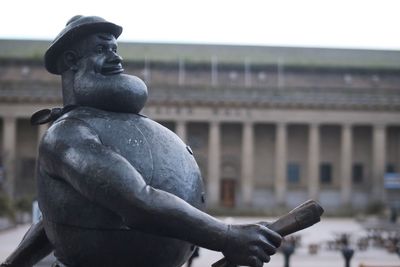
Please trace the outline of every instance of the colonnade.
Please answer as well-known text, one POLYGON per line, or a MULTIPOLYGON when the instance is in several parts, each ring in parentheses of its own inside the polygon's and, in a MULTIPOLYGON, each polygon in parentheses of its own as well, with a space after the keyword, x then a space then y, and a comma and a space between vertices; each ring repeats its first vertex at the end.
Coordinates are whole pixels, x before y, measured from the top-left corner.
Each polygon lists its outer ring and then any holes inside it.
MULTIPOLYGON (((220 202, 221 156, 221 126, 223 122, 217 121, 209 121, 208 161, 207 194, 209 203, 216 205, 220 202)), ((275 163, 274 182, 273 186, 276 202, 284 204, 288 192, 287 177, 288 149, 288 123, 275 123, 275 149, 274 153, 275 163)), ((241 148, 242 154, 240 182, 243 203, 251 204, 254 190, 254 162, 255 142, 254 131, 255 123, 247 121, 242 123, 242 133, 241 148)), ((2 118, 3 125, 2 130, 2 160, 6 182, 6 190, 13 197, 15 189, 16 167, 17 118, 9 116, 2 118)), ((342 124, 341 128, 340 147, 340 185, 341 203, 346 204, 351 203, 352 187, 352 161, 353 133, 351 124, 342 124)), ((372 195, 373 199, 380 200, 383 194, 383 176, 385 171, 386 139, 386 125, 373 125, 372 130, 372 195)), ((321 124, 311 123, 308 126, 308 149, 305 153, 307 157, 307 191, 310 198, 317 199, 320 191, 319 166, 320 162, 320 145, 321 141, 320 132, 321 124)), ((187 121, 177 120, 175 131, 185 142, 187 138, 187 121)), ((41 138, 48 125, 38 126, 38 136, 41 138)))
MULTIPOLYGON (((12 116, 2 117, 3 126, 2 124, 2 149, 1 153, 3 173, 3 179, 5 179, 4 186, 6 191, 10 197, 15 196, 15 187, 17 176, 17 118, 12 116)), ((38 144, 41 138, 47 129, 49 125, 41 125, 37 127, 38 135, 38 140, 32 140, 32 142, 36 142, 38 144)))
MULTIPOLYGON (((208 202, 214 205, 219 203, 220 199, 221 157, 221 128, 222 122, 212 121, 209 125, 208 170, 207 184, 208 202)), ((288 189, 287 180, 288 148, 288 129, 289 123, 275 123, 275 149, 274 153, 275 161, 274 183, 273 187, 276 200, 279 203, 285 204, 288 189)), ((255 145, 254 128, 255 124, 251 122, 244 122, 242 125, 242 139, 241 148, 242 154, 240 183, 241 189, 242 199, 244 203, 251 204, 254 188, 254 157, 255 145)), ((340 176, 340 200, 343 205, 350 204, 352 195, 353 129, 353 125, 349 124, 341 124, 340 145, 340 165, 338 178, 340 176)), ((321 139, 320 128, 323 124, 310 123, 308 126, 308 149, 304 153, 307 158, 307 193, 309 198, 318 199, 321 187, 320 182, 320 163, 321 139)), ((385 171, 386 155, 386 129, 385 125, 372 125, 372 199, 377 200, 382 200, 383 194, 383 179, 385 171)), ((186 132, 187 122, 181 121, 176 121, 176 133, 184 140, 186 140, 186 132)))

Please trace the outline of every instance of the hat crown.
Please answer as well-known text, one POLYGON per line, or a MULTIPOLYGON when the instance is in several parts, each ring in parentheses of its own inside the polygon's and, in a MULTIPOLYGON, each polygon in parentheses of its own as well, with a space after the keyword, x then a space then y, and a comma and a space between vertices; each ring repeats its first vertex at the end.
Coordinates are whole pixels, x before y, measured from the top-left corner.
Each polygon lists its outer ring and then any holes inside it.
MULTIPOLYGON (((88 16, 76 15, 69 19, 65 27, 57 36, 54 40, 53 43, 55 42, 67 33, 76 28, 83 27, 86 25, 91 25, 99 23, 109 23, 104 19, 100 17, 96 16, 88 16)), ((117 35, 116 38, 118 37, 117 35)))
POLYGON ((66 23, 65 31, 66 30, 70 29, 68 28, 73 28, 81 25, 99 23, 109 23, 109 22, 102 18, 97 16, 87 16, 77 15, 73 17, 66 23))
POLYGON ((66 24, 66 26, 67 26, 73 22, 83 17, 82 15, 76 15, 72 17, 66 24))

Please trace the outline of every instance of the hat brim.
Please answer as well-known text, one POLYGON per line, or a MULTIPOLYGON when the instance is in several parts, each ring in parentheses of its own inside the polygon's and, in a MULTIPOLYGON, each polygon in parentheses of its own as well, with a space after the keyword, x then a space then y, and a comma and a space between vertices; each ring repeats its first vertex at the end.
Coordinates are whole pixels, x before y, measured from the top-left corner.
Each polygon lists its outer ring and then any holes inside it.
POLYGON ((91 34, 98 33, 108 33, 112 34, 116 38, 118 38, 122 32, 122 27, 112 23, 108 22, 96 22, 94 23, 78 25, 74 28, 70 29, 64 34, 62 34, 57 38, 53 42, 46 52, 44 57, 45 65, 46 69, 51 73, 56 74, 60 74, 57 67, 57 61, 61 53, 62 53, 67 49, 69 45, 91 34))

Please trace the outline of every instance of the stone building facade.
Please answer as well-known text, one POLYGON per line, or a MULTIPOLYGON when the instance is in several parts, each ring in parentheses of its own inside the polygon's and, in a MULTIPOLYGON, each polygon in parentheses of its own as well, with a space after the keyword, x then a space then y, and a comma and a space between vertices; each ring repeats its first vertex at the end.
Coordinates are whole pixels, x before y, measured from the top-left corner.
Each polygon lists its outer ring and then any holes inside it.
MULTIPOLYGON (((393 173, 400 172, 400 51, 343 50, 333 49, 159 44, 122 43, 118 51, 125 59, 125 72, 142 78, 149 87, 149 101, 143 113, 174 131, 192 147, 205 181, 209 207, 218 207, 266 210, 276 206, 292 207, 309 198, 318 199, 326 209, 334 211, 343 208, 365 209, 370 203, 387 201, 387 191, 384 187, 384 175, 388 172, 393 173)), ((0 40, 0 128, 1 174, 3 189, 15 198, 35 194, 34 169, 38 143, 47 126, 31 127, 28 119, 36 110, 61 106, 60 77, 48 74, 42 64, 41 58, 49 42, 0 40)))

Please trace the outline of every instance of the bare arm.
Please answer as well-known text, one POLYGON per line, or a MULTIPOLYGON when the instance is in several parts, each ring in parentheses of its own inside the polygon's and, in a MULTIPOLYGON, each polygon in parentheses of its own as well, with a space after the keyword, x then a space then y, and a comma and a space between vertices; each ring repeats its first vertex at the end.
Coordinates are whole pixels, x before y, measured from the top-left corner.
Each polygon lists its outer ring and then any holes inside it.
MULTIPOLYGON (((255 243, 260 242, 265 250, 265 246, 272 246, 267 238, 280 240, 280 236, 262 225, 229 226, 192 206, 174 195, 147 185, 139 172, 122 156, 102 144, 97 134, 83 122, 76 120, 64 120, 51 127, 45 136, 40 148, 40 158, 47 163, 42 165, 49 174, 61 177, 83 195, 93 201, 119 214, 128 226, 146 232, 171 237, 187 241, 203 247, 228 253, 226 248, 239 249, 241 245, 246 246, 251 242, 255 243), (228 241, 231 246, 225 246, 228 241)), ((250 250, 246 247, 242 249, 250 250)))
POLYGON ((31 227, 25 235, 22 241, 9 257, 7 258, 5 262, 0 265, 2 267, 31 267, 49 254, 50 254, 53 248, 46 235, 43 224, 41 219, 39 222, 31 226, 31 227))

